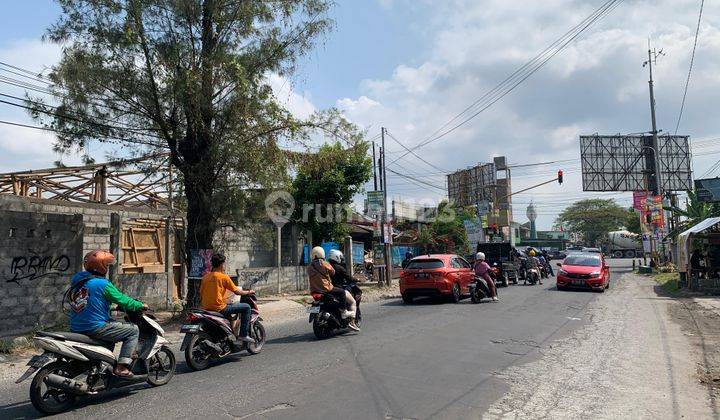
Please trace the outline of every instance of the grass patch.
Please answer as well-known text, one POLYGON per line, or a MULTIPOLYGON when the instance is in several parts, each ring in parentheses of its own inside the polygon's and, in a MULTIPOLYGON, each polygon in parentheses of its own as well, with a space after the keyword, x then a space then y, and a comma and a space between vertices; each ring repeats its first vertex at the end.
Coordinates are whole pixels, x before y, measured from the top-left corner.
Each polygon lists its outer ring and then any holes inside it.
POLYGON ((678 273, 654 273, 653 276, 654 280, 661 285, 664 290, 665 291, 671 294, 675 294, 679 292, 679 288, 678 283, 679 277, 678 273))

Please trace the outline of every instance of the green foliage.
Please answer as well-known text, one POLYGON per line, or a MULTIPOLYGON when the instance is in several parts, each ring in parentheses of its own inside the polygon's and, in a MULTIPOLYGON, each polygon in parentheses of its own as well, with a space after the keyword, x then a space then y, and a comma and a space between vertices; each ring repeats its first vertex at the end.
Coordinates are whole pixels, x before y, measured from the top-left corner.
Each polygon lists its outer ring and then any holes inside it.
POLYGON ((473 210, 466 208, 456 208, 454 204, 443 201, 438 206, 438 215, 429 225, 425 226, 416 234, 417 242, 426 252, 466 254, 471 251, 463 221, 468 220, 474 220, 476 217, 473 210))
POLYGON ((52 88, 61 98, 57 108, 35 97, 27 104, 33 107, 32 115, 47 127, 57 131, 56 150, 68 153, 83 148, 88 142, 100 141, 122 156, 169 152, 171 163, 179 172, 188 224, 187 248, 210 248, 218 221, 244 216, 250 193, 246 191, 282 187, 290 183, 287 174, 294 158, 280 146, 303 144, 317 127, 337 135, 338 121, 334 113, 316 115, 306 121, 298 120, 278 102, 268 82, 268 74, 286 76, 293 73, 297 62, 332 26, 327 16, 332 0, 235 1, 217 0, 58 0, 63 15, 47 30, 46 39, 64 46, 61 61, 51 70, 52 88))
POLYGON ((630 211, 620 206, 611 199, 589 199, 578 201, 565 209, 556 219, 556 226, 561 226, 566 230, 582 234, 586 243, 590 245, 596 244, 598 240, 605 236, 608 232, 622 228, 627 228, 631 217, 638 217, 630 211))
POLYGON ((628 231, 639 235, 642 233, 641 228, 640 217, 640 213, 635 210, 635 209, 631 207, 628 210, 627 220, 625 222, 625 227, 628 231))
POLYGON ((296 176, 292 183, 293 198, 295 199, 295 211, 294 218, 303 228, 311 231, 316 244, 324 240, 341 240, 348 233, 344 223, 348 221, 352 213, 349 207, 355 194, 361 192, 364 184, 372 175, 372 160, 368 155, 369 143, 357 140, 350 148, 345 148, 338 142, 321 146, 317 154, 308 157, 299 165, 296 176))
POLYGON ((708 218, 720 216, 720 204, 703 202, 699 201, 695 191, 687 191, 688 199, 686 209, 682 209, 678 207, 666 207, 663 209, 670 211, 673 215, 678 216, 683 219, 678 224, 673 230, 669 232, 668 237, 672 238, 676 238, 679 234, 697 224, 708 218))

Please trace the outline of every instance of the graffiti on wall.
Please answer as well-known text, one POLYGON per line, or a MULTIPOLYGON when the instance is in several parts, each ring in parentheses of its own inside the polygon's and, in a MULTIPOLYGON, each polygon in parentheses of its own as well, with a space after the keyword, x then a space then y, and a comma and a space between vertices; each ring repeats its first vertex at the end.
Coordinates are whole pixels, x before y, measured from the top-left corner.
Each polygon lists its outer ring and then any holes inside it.
POLYGON ((19 285, 21 280, 26 280, 30 281, 45 277, 63 275, 67 274, 71 267, 71 263, 70 258, 66 255, 53 256, 43 255, 39 255, 35 252, 29 251, 30 255, 13 257, 10 263, 9 272, 3 273, 7 283, 13 282, 19 285))

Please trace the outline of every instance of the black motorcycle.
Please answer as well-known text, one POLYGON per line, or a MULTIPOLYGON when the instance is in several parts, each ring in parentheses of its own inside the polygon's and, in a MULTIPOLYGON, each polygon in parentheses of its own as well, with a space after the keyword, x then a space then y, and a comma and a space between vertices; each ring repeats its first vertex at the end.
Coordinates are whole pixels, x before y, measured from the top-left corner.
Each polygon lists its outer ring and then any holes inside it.
POLYGON ((476 276, 473 283, 469 284, 469 290, 471 301, 476 304, 481 302, 483 298, 490 297, 490 291, 487 283, 485 279, 481 277, 476 276))
MULTIPOLYGON (((309 314, 309 323, 312 323, 315 336, 319 339, 325 339, 329 337, 337 330, 343 330, 348 329, 350 318, 343 319, 341 314, 346 305, 344 301, 340 302, 332 295, 328 293, 313 293, 312 295, 314 300, 311 305, 307 310, 309 314)), ((356 302, 356 307, 355 322, 358 327, 361 325, 362 317, 360 305, 362 296, 362 291, 356 283, 352 282, 344 285, 340 287, 350 292, 356 302)))
POLYGON ((229 318, 220 313, 198 309, 191 311, 188 315, 188 323, 182 325, 180 332, 186 334, 179 350, 184 351, 187 365, 194 370, 202 370, 207 368, 213 360, 246 350, 252 355, 260 353, 267 339, 265 329, 262 323, 255 295, 241 296, 241 302, 249 304, 251 308, 251 316, 249 328, 249 336, 254 339, 256 343, 247 343, 236 339, 231 327, 231 321, 236 320, 238 315, 234 314, 229 318))

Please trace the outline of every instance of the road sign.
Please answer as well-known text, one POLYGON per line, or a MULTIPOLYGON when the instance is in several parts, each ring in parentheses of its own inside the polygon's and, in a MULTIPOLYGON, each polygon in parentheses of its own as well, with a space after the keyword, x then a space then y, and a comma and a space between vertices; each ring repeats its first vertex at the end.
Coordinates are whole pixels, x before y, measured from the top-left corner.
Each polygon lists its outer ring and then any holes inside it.
POLYGON ((384 195, 383 191, 368 191, 367 194, 368 211, 368 215, 374 216, 383 215, 385 207, 384 202, 384 195))

